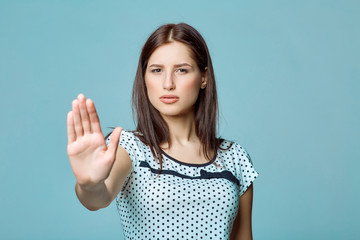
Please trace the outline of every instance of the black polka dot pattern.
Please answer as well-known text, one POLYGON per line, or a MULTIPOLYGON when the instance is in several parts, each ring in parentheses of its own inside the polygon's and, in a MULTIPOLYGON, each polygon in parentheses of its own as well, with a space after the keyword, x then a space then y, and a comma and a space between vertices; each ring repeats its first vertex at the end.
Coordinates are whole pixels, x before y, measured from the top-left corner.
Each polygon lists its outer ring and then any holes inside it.
MULTIPOLYGON (((144 144, 131 132, 122 129, 119 144, 128 152, 131 159, 133 168, 127 177, 123 188, 115 199, 126 239, 224 239, 228 239, 232 229, 233 222, 236 217, 239 205, 239 198, 258 176, 258 172, 254 169, 250 156, 243 147, 235 143, 227 150, 218 149, 212 161, 204 164, 191 164, 181 162, 163 153, 163 173, 157 177, 160 164, 153 157, 149 147, 144 144), (216 163, 221 166, 215 166, 212 162, 216 163)), ((224 141, 221 147, 226 148, 232 143, 224 141)), ((108 145, 111 135, 105 140, 108 145)))

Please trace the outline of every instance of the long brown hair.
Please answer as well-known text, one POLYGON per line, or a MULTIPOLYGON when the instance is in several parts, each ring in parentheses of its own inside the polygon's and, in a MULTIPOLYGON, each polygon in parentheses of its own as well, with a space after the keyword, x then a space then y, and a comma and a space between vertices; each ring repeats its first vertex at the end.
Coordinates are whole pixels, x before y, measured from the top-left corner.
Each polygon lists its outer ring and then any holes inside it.
POLYGON ((195 104, 195 127, 196 134, 200 139, 204 156, 210 161, 213 156, 210 156, 210 152, 216 152, 223 140, 217 137, 218 123, 218 108, 217 93, 214 72, 210 55, 205 41, 198 31, 186 23, 181 23, 177 24, 168 24, 160 26, 149 36, 142 49, 139 60, 132 93, 132 105, 133 115, 136 115, 136 121, 137 123, 136 130, 132 132, 143 142, 149 146, 154 157, 160 161, 160 171, 161 173, 163 160, 160 144, 166 142, 171 146, 168 126, 158 111, 151 105, 147 92, 145 82, 145 73, 150 56, 157 48, 165 44, 177 41, 187 45, 191 50, 191 56, 198 66, 201 72, 207 74, 207 83, 206 88, 201 89, 197 100, 195 104))

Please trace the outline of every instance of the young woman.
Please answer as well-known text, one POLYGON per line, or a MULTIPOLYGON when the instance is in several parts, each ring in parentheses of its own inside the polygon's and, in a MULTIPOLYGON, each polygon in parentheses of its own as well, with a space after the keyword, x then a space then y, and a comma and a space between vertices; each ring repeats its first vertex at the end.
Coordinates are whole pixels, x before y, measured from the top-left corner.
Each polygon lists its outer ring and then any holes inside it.
POLYGON ((136 114, 137 126, 135 131, 128 131, 118 127, 104 139, 94 104, 81 93, 72 103, 72 109, 67 116, 68 145, 67 150, 71 166, 76 179, 75 191, 80 202, 89 210, 96 210, 107 207, 115 198, 126 239, 252 239, 251 219, 253 194, 253 181, 258 175, 246 150, 238 144, 217 137, 218 109, 216 86, 212 63, 206 43, 197 30, 184 23, 163 25, 150 35, 141 52, 133 89, 133 109, 136 114))

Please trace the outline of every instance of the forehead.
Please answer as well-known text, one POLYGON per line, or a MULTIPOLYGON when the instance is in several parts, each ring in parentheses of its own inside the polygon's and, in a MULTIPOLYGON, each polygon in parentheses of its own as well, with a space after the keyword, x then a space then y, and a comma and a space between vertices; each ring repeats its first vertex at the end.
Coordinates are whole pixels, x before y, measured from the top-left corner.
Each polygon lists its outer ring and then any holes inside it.
POLYGON ((153 63, 162 64, 170 63, 185 62, 194 62, 192 58, 192 52, 190 48, 186 45, 180 42, 175 41, 175 42, 168 43, 161 46, 156 49, 155 50, 151 55, 148 62, 149 64, 153 63))

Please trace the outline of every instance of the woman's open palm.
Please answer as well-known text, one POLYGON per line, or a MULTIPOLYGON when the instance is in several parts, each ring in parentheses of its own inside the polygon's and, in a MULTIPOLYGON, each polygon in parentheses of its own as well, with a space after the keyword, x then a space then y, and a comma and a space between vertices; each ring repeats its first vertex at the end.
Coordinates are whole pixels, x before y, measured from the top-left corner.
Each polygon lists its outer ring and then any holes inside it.
POLYGON ((92 100, 88 99, 87 100, 83 94, 79 94, 77 99, 72 102, 72 111, 69 112, 67 116, 67 131, 68 139, 67 152, 73 172, 79 185, 90 187, 104 181, 109 175, 114 162, 120 134, 122 129, 119 127, 113 131, 110 143, 107 147, 101 130, 99 118, 97 114, 95 106, 92 100))

